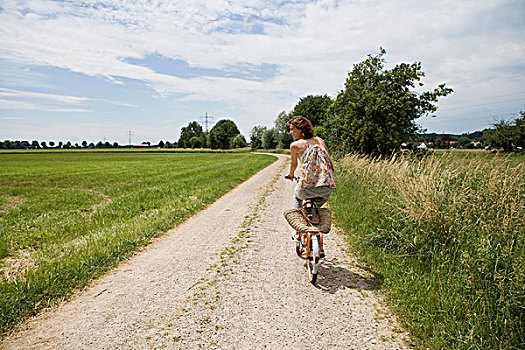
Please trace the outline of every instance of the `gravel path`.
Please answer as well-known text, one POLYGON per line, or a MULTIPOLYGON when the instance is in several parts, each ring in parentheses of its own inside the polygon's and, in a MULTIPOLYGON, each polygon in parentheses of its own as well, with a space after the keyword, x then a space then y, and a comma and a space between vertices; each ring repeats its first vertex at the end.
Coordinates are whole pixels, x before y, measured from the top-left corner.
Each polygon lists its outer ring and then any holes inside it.
POLYGON ((292 206, 293 184, 283 178, 288 169, 289 157, 278 155, 279 160, 247 181, 206 209, 172 230, 134 257, 95 282, 72 300, 33 318, 0 344, 0 349, 293 349, 407 349, 407 335, 380 300, 374 287, 373 276, 346 253, 344 240, 336 230, 325 236, 325 248, 327 255, 319 272, 317 287, 308 283, 304 262, 295 255, 294 244, 290 238, 292 231, 282 216, 283 211, 292 206))

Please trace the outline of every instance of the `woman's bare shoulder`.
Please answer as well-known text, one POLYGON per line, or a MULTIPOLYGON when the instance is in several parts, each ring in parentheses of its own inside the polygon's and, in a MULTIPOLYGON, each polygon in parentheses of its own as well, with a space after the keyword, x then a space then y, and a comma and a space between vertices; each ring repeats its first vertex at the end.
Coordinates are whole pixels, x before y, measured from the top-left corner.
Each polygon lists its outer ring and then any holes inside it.
POLYGON ((306 149, 307 147, 306 143, 302 138, 291 143, 290 148, 291 150, 295 150, 300 154, 302 155, 306 149))
POLYGON ((297 140, 296 140, 291 143, 291 147, 301 147, 305 145, 306 145, 306 144, 305 140, 301 139, 297 140))

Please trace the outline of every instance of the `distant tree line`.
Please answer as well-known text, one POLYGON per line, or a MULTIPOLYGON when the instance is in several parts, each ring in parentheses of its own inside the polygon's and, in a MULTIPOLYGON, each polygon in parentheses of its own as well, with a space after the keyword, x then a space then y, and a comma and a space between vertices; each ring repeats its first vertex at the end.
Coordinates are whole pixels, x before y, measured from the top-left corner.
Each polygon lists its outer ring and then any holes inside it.
POLYGON ((522 151, 525 146, 525 111, 521 111, 519 117, 512 119, 502 119, 493 123, 493 128, 489 128, 471 133, 465 133, 461 135, 429 133, 430 134, 418 134, 412 139, 416 142, 424 142, 431 147, 439 149, 456 148, 471 149, 482 148, 512 152, 522 151))
POLYGON ((118 148, 119 144, 116 142, 112 143, 99 141, 98 143, 89 143, 86 141, 84 141, 80 144, 77 143, 73 144, 69 141, 65 143, 61 141, 56 143, 50 140, 48 144, 45 140, 40 142, 36 140, 30 141, 24 141, 14 140, 16 141, 9 140, 0 141, 0 149, 71 149, 94 148, 118 148))
MULTIPOLYGON (((161 140, 158 144, 154 145, 148 141, 144 141, 139 147, 174 148, 187 148, 196 149, 200 148, 221 149, 243 148, 248 146, 246 140, 241 134, 236 124, 232 120, 224 119, 217 122, 212 129, 208 133, 204 132, 202 127, 198 122, 193 121, 181 129, 181 133, 178 141, 171 142, 161 140)), ((50 141, 49 142, 33 140, 32 142, 26 141, 16 141, 6 140, 0 142, 0 149, 74 149, 107 148, 117 148, 121 147, 126 148, 138 146, 121 146, 116 142, 112 143, 99 141, 98 143, 89 143, 84 140, 81 144, 68 142, 64 143, 61 141, 57 143, 50 141)))

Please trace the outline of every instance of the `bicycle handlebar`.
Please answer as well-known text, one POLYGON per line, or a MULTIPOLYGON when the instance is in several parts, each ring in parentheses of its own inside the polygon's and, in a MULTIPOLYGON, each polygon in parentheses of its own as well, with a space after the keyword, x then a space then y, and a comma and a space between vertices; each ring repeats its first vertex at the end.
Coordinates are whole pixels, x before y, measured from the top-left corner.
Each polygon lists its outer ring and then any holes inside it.
POLYGON ((299 181, 300 177, 295 176, 291 177, 287 175, 286 174, 285 179, 291 180, 293 183, 294 179, 295 181, 299 181))

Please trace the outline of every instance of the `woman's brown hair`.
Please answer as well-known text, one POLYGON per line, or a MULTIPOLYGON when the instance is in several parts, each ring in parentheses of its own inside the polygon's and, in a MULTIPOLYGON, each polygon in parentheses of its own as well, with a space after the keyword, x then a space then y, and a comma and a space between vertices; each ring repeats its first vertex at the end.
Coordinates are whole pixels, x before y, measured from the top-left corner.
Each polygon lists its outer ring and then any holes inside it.
POLYGON ((309 139, 313 137, 314 137, 314 128, 310 120, 302 116, 294 116, 291 120, 287 122, 288 126, 292 125, 296 127, 296 128, 300 130, 304 138, 305 139, 309 139))

